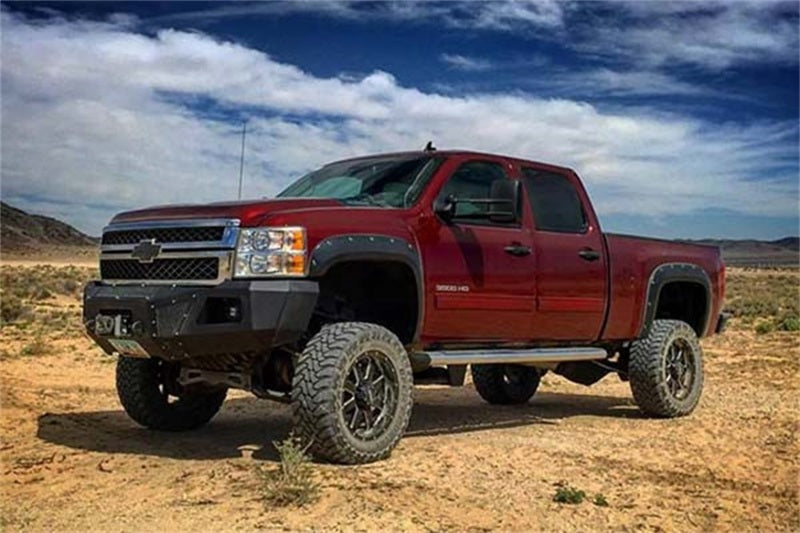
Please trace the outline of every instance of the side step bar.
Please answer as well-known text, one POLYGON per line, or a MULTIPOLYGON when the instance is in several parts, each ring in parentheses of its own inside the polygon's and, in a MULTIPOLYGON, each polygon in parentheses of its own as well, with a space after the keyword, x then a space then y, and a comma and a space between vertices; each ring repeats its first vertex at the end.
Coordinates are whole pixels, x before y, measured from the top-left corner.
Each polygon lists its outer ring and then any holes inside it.
POLYGON ((555 363, 576 361, 601 360, 609 357, 607 352, 604 348, 588 347, 573 347, 571 348, 559 348, 476 350, 447 350, 423 352, 417 352, 411 355, 413 363, 422 367, 449 365, 487 364, 526 364, 555 363))

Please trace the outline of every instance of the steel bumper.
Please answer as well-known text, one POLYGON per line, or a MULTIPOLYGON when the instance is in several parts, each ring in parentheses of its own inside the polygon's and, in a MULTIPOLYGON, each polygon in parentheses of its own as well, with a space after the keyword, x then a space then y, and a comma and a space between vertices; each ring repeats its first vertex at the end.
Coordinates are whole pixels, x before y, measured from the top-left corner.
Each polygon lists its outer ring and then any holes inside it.
POLYGON ((119 351, 110 342, 116 339, 138 343, 149 356, 172 360, 227 354, 264 351, 296 341, 307 329, 318 295, 318 283, 306 280, 260 280, 256 281, 227 281, 215 286, 111 285, 93 281, 84 288, 83 318, 87 333, 108 354, 119 351))

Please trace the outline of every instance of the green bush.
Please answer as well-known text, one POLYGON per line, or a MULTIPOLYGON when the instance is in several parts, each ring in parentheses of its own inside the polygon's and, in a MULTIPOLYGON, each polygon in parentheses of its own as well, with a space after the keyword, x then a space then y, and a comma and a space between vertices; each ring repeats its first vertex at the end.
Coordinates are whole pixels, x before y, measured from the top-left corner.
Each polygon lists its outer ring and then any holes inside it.
POLYGON ((552 500, 557 503, 568 504, 580 504, 586 497, 586 493, 583 491, 569 485, 566 484, 557 486, 556 492, 552 500))
POLYGON ((778 330, 792 332, 800 331, 800 318, 796 317, 785 317, 778 326, 778 330))

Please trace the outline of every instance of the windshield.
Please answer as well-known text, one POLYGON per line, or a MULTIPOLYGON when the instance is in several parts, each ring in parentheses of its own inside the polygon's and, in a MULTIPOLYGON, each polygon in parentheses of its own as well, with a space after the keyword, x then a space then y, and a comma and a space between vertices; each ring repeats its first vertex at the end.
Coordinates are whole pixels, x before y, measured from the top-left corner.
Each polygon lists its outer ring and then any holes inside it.
POLYGON ((328 198, 337 199, 350 204, 383 206, 388 207, 406 207, 414 203, 438 164, 438 159, 428 155, 384 156, 332 163, 306 175, 276 196, 283 198, 298 197, 328 198))

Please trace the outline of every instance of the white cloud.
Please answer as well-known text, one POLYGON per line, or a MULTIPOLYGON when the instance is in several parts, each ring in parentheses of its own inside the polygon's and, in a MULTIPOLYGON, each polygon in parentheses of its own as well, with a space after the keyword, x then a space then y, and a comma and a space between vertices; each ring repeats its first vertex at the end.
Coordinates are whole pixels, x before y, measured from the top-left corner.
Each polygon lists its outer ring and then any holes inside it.
POLYGON ((493 67, 493 63, 485 59, 457 54, 442 53, 439 57, 440 60, 451 68, 458 70, 474 72, 489 70, 493 67))
POLYGON ((623 60, 638 67, 658 68, 686 64, 717 70, 744 63, 798 63, 798 3, 775 0, 717 0, 665 2, 661 1, 631 0, 602 3, 596 2, 544 0, 451 1, 439 2, 411 1, 362 2, 355 0, 329 0, 323 2, 313 1, 237 3, 160 17, 154 20, 162 22, 173 20, 190 21, 201 24, 227 17, 288 15, 298 13, 311 14, 364 22, 376 20, 442 25, 453 28, 511 32, 521 36, 554 41, 566 47, 618 61, 623 60))
POLYGON ((361 0, 309 0, 283 2, 278 1, 246 3, 230 3, 221 6, 177 13, 150 19, 151 22, 190 21, 199 24, 230 17, 255 16, 275 16, 298 14, 314 14, 359 21, 380 20, 442 24, 450 27, 508 31, 560 27, 563 22, 563 3, 556 0, 455 1, 449 0, 441 2, 390 0, 379 2, 365 2, 361 0))
POLYGON ((730 2, 711 1, 657 2, 634 1, 615 4, 624 16, 608 17, 579 25, 577 39, 571 44, 579 50, 607 57, 622 58, 640 67, 665 67, 681 64, 696 65, 707 69, 720 70, 740 64, 775 63, 794 64, 798 63, 798 3, 763 0, 751 2, 741 0, 730 2))
POLYGON ((152 37, 136 33, 126 26, 55 19, 37 24, 4 12, 2 18, 2 191, 4 199, 24 207, 61 205, 46 212, 57 214, 95 235, 114 210, 173 202, 205 202, 235 198, 238 170, 240 123, 204 118, 203 106, 181 105, 198 98, 224 111, 250 112, 245 189, 248 197, 270 195, 307 170, 326 161, 364 153, 418 148, 431 138, 438 146, 500 152, 572 166, 582 174, 601 214, 627 213, 663 216, 717 207, 751 214, 797 216, 796 124, 777 122, 719 125, 676 115, 659 115, 652 111, 604 112, 589 104, 563 99, 542 99, 523 94, 481 94, 446 96, 401 86, 390 73, 377 71, 361 79, 318 78, 252 49, 196 33, 165 30, 152 37))

